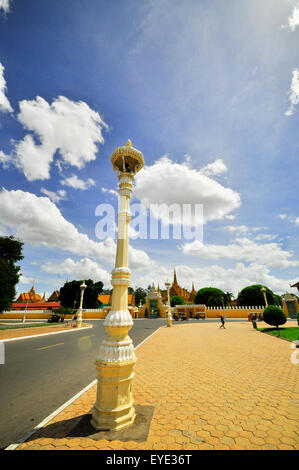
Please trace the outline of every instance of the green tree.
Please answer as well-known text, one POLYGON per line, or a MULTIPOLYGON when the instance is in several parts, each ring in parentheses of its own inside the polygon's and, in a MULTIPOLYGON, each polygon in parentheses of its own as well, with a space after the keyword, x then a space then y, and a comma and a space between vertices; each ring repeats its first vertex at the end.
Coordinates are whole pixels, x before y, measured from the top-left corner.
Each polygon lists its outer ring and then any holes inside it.
POLYGON ((171 307, 175 307, 177 305, 184 305, 185 303, 185 301, 179 296, 171 296, 170 299, 170 303, 171 307))
POLYGON ((263 316, 263 320, 268 324, 272 326, 274 326, 278 329, 279 326, 285 324, 287 320, 286 316, 283 310, 278 307, 273 305, 269 305, 264 309, 263 316))
POLYGON ((6 236, 4 237, 0 237, 0 312, 9 308, 14 300, 16 293, 15 285, 19 282, 20 267, 15 265, 16 262, 23 259, 22 252, 23 243, 12 236, 6 236))
POLYGON ((248 286, 241 290, 237 297, 238 305, 243 306, 260 306, 265 304, 263 293, 262 293, 260 288, 265 287, 266 291, 266 296, 268 305, 275 305, 275 296, 273 292, 268 288, 264 286, 257 284, 259 285, 254 285, 248 286))
MULTIPOLYGON (((77 309, 79 308, 81 292, 80 287, 83 281, 79 281, 73 280, 74 281, 66 282, 60 290, 60 301, 62 306, 66 308, 70 308, 77 309)), ((98 295, 102 292, 103 284, 101 281, 95 283, 90 279, 84 282, 87 286, 84 292, 83 303, 83 308, 89 309, 94 308, 100 308, 102 304, 98 299, 98 295)))
POLYGON ((140 302, 140 300, 143 305, 145 302, 145 298, 147 294, 147 290, 144 289, 140 287, 137 287, 135 291, 135 305, 138 306, 140 302))
POLYGON ((224 304, 227 305, 231 305, 231 303, 233 299, 233 293, 229 292, 225 292, 227 293, 224 296, 224 304))
POLYGON ((222 290, 215 288, 210 287, 206 287, 199 290, 196 295, 194 301, 195 304, 204 304, 209 307, 214 306, 222 306, 224 302, 225 304, 226 302, 226 295, 222 290))

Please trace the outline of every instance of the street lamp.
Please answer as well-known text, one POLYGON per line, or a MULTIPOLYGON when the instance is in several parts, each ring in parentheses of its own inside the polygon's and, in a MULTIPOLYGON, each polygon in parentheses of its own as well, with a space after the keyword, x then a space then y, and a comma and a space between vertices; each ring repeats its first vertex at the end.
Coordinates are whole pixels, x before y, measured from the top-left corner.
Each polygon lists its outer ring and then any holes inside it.
POLYGON ((84 292, 87 286, 86 285, 84 280, 83 282, 80 286, 81 293, 80 302, 79 311, 78 309, 77 316, 76 325, 79 329, 82 325, 82 310, 83 300, 84 292))
POLYGON ((165 282, 165 286, 167 290, 167 304, 168 308, 167 317, 167 327, 171 327, 172 325, 172 320, 170 304, 170 297, 169 290, 171 286, 171 284, 168 280, 165 282))
POLYGON ((25 310, 23 316, 22 322, 25 323, 25 319, 28 305, 29 300, 28 302, 28 299, 26 305, 25 310))
POLYGON ((136 360, 134 345, 128 334, 133 325, 133 321, 128 309, 128 287, 130 283, 130 271, 128 267, 128 229, 130 218, 129 206, 135 174, 144 166, 143 154, 133 147, 129 139, 126 145, 115 149, 110 158, 114 169, 117 173, 119 181, 119 194, 118 235, 115 267, 112 271, 112 280, 113 292, 111 309, 104 322, 104 326, 108 336, 101 344, 96 361, 96 366, 98 377, 96 401, 93 408, 91 424, 97 430, 118 430, 133 424, 135 417, 135 411, 133 404, 132 385, 136 360))
POLYGON ((266 288, 264 286, 261 288, 261 293, 262 291, 264 298, 266 308, 268 305, 266 294, 266 288))

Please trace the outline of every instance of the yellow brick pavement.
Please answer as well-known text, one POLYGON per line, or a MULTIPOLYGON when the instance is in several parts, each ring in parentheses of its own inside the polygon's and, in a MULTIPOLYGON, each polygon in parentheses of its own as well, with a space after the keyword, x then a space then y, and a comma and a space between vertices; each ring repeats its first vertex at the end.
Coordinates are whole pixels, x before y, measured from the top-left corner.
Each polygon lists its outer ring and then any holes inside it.
MULTIPOLYGON (((135 368, 134 391, 135 405, 152 406, 154 410, 147 438, 143 442, 105 439, 95 440, 85 436, 73 438, 67 437, 74 424, 74 419, 89 414, 96 397, 95 385, 25 442, 17 449, 85 449, 120 450, 124 449, 145 450, 242 449, 299 449, 298 427, 299 409, 298 365, 292 364, 290 358, 293 351, 289 342, 254 331, 250 323, 240 322, 226 323, 227 329, 219 329, 218 323, 204 323, 192 324, 174 324, 173 328, 163 327, 136 351, 138 360, 135 368)), ((288 326, 296 325, 291 321, 288 326)))

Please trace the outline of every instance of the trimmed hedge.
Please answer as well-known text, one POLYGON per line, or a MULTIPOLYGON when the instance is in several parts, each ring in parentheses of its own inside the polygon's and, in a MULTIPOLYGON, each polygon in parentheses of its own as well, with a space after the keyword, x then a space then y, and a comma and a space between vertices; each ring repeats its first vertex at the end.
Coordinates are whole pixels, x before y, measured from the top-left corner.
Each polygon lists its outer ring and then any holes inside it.
POLYGON ((282 309, 273 305, 270 305, 264 309, 263 316, 263 320, 268 324, 277 328, 281 325, 285 324, 287 320, 286 316, 282 309))

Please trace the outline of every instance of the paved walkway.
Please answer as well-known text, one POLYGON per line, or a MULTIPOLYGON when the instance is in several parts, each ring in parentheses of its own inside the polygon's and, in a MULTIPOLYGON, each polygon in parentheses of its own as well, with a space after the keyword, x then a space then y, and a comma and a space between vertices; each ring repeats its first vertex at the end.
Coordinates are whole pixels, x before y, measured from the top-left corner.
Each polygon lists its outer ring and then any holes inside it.
MULTIPOLYGON (((143 430, 143 436, 138 438, 134 429, 119 432, 116 436, 110 434, 91 432, 88 426, 91 409, 96 397, 96 386, 92 387, 21 445, 17 449, 66 449, 137 450, 141 449, 176 450, 207 449, 299 449, 298 427, 299 417, 299 394, 298 379, 299 365, 291 363, 292 343, 254 331, 250 323, 242 322, 226 323, 226 330, 220 329, 218 323, 177 324, 172 328, 162 327, 138 349, 133 392, 137 411, 150 410, 147 425, 143 430)), ((290 322, 287 326, 295 326, 297 322, 290 322)))

